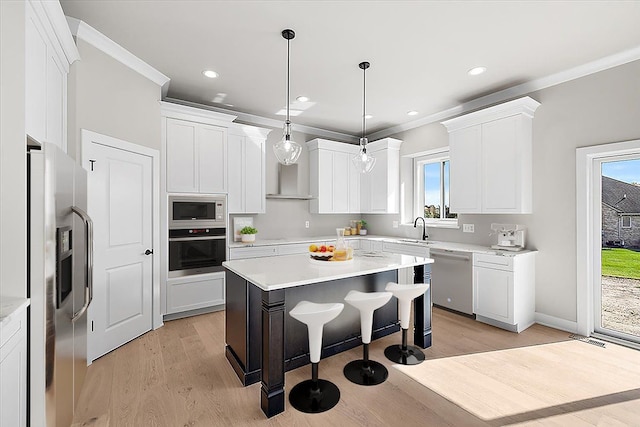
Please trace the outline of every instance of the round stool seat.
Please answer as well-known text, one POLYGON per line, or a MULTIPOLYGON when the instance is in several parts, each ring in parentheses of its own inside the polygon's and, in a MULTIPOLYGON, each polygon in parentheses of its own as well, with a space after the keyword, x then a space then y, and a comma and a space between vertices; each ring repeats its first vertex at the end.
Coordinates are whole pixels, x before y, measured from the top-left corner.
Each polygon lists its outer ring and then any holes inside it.
POLYGON ((318 366, 321 356, 323 325, 338 317, 345 305, 341 303, 314 303, 307 301, 300 301, 289 313, 292 317, 307 325, 309 342, 310 358, 312 365, 312 378, 295 385, 289 393, 289 401, 294 408, 304 413, 318 413, 326 411, 332 408, 339 402, 340 392, 337 386, 329 381, 318 378, 318 366))
POLYGON ((390 360, 394 362, 406 365, 413 365, 418 364, 425 360, 425 354, 417 347, 407 345, 407 334, 410 324, 410 318, 411 304, 413 300, 426 292, 429 288, 429 284, 424 283, 406 284, 400 284, 389 282, 385 289, 393 294, 398 300, 398 312, 402 334, 402 345, 394 345, 390 346, 385 349, 385 356, 390 360))
POLYGON ((345 302, 355 307, 360 311, 361 325, 361 333, 363 345, 363 359, 351 361, 345 366, 343 371, 346 378, 352 382, 357 384, 370 386, 379 384, 385 381, 388 376, 388 371, 385 366, 378 362, 369 359, 368 345, 371 341, 373 322, 373 314, 375 310, 383 306, 390 300, 392 293, 384 291, 382 292, 367 292, 369 293, 351 290, 345 298, 345 302))

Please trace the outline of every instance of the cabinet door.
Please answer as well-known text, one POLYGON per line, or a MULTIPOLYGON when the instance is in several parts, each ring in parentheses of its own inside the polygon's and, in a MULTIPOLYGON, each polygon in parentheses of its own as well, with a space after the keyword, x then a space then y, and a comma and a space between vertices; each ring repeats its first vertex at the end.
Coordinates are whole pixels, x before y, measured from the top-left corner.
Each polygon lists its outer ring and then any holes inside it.
POLYGON ((513 323, 513 273, 499 270, 479 267, 474 267, 475 299, 474 310, 476 314, 507 323, 513 323))
POLYGON ((331 181, 333 189, 332 194, 332 213, 349 213, 349 157, 348 153, 334 152, 333 155, 332 176, 328 177, 331 181))
POLYGON ((245 197, 246 193, 244 189, 245 185, 244 175, 245 175, 246 162, 244 160, 246 157, 244 153, 245 149, 245 137, 234 135, 228 135, 227 154, 227 167, 228 191, 227 208, 229 213, 245 213, 245 197))
POLYGON ((520 191, 520 172, 521 165, 518 160, 520 156, 520 142, 518 138, 518 130, 519 116, 513 116, 482 124, 482 169, 483 173, 482 186, 482 208, 485 213, 502 213, 519 212, 520 191))
POLYGON ((381 150, 372 154, 376 157, 376 163, 370 174, 370 186, 369 190, 370 194, 370 212, 375 213, 384 213, 388 211, 388 154, 387 150, 381 150))
POLYGON ((15 334, 0 346, 0 426, 26 427, 26 406, 27 392, 26 363, 27 359, 26 342, 26 314, 23 313, 20 317, 11 321, 2 329, 10 334, 12 329, 19 328, 15 334))
POLYGON ((217 276, 194 276, 167 280, 167 314, 175 313, 224 304, 225 300, 224 289, 224 272, 217 276))
POLYGON ((449 142, 450 168, 450 199, 451 211, 457 213, 481 213, 481 156, 482 142, 481 125, 476 125, 456 131, 450 133, 449 142))
POLYGON ((66 80, 67 74, 61 67, 51 52, 48 56, 47 61, 47 95, 46 99, 47 113, 46 123, 47 133, 47 141, 55 144, 66 152, 65 135, 64 125, 66 118, 65 110, 66 106, 65 98, 66 92, 66 80))
POLYGON ((326 150, 318 150, 318 168, 317 172, 318 188, 318 192, 317 196, 318 200, 318 213, 333 213, 333 186, 332 182, 333 166, 333 152, 326 150))
POLYGON ((223 193, 227 192, 226 173, 226 129, 219 127, 204 125, 199 125, 197 136, 197 159, 198 179, 199 183, 198 190, 201 193, 223 193))
POLYGON ((36 19, 28 6, 25 33, 25 114, 25 121, 26 133, 40 142, 46 141, 46 126, 47 120, 46 116, 47 108, 47 67, 48 61, 46 36, 40 26, 36 23, 36 19))
POLYGON ((198 192, 197 170, 195 169, 197 152, 196 145, 196 137, 197 125, 193 122, 171 119, 167 119, 166 130, 166 156, 167 192, 198 192))
POLYGON ((266 144, 264 139, 252 137, 245 137, 245 165, 244 174, 245 186, 244 184, 245 213, 264 213, 266 208, 265 203, 265 148, 266 144))
POLYGON ((360 188, 361 174, 353 165, 351 159, 353 156, 353 154, 348 154, 347 156, 348 162, 349 176, 348 180, 349 184, 349 200, 348 213, 361 213, 361 192, 360 188))

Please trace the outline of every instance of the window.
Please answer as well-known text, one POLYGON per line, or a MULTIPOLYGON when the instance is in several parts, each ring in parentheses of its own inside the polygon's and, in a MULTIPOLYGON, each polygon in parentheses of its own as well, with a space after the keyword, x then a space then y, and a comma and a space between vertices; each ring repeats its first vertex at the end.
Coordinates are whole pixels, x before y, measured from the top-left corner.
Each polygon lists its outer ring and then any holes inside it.
POLYGON ((631 228, 631 217, 629 216, 622 216, 621 218, 622 228, 631 228))
POLYGON ((457 225, 457 214, 450 212, 449 205, 449 195, 450 187, 449 183, 450 167, 448 155, 448 150, 415 158, 414 167, 416 183, 415 188, 415 216, 424 217, 427 222, 451 225, 457 225))

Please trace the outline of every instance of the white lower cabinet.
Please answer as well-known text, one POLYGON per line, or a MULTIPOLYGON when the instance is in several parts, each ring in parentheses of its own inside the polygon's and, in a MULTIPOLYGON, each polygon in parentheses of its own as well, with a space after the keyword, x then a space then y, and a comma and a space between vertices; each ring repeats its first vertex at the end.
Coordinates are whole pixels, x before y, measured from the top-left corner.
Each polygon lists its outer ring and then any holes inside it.
POLYGON ((225 296, 224 292, 225 276, 224 272, 172 278, 167 279, 167 309, 166 314, 170 314, 217 306, 225 303, 225 296))
POLYGON ((21 427, 26 426, 26 410, 27 388, 26 363, 27 359, 26 338, 26 308, 20 314, 2 326, 0 332, 0 427, 21 427))
POLYGON ((511 256, 505 256, 485 254, 474 254, 474 311, 477 320, 519 333, 533 324, 535 320, 535 252, 511 256))

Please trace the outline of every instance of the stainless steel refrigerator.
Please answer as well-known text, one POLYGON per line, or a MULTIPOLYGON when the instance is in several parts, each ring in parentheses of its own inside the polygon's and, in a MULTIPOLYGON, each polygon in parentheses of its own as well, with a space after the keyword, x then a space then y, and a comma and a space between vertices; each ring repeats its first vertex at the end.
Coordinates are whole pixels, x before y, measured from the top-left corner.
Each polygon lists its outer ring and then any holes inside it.
POLYGON ((92 269, 93 227, 90 218, 86 215, 87 199, 87 175, 84 169, 55 145, 44 142, 39 150, 36 143, 28 151, 29 202, 29 295, 31 302, 29 317, 30 336, 29 341, 29 416, 31 426, 66 427, 71 424, 75 406, 85 377, 87 366, 87 318, 86 311, 92 299, 92 269))

